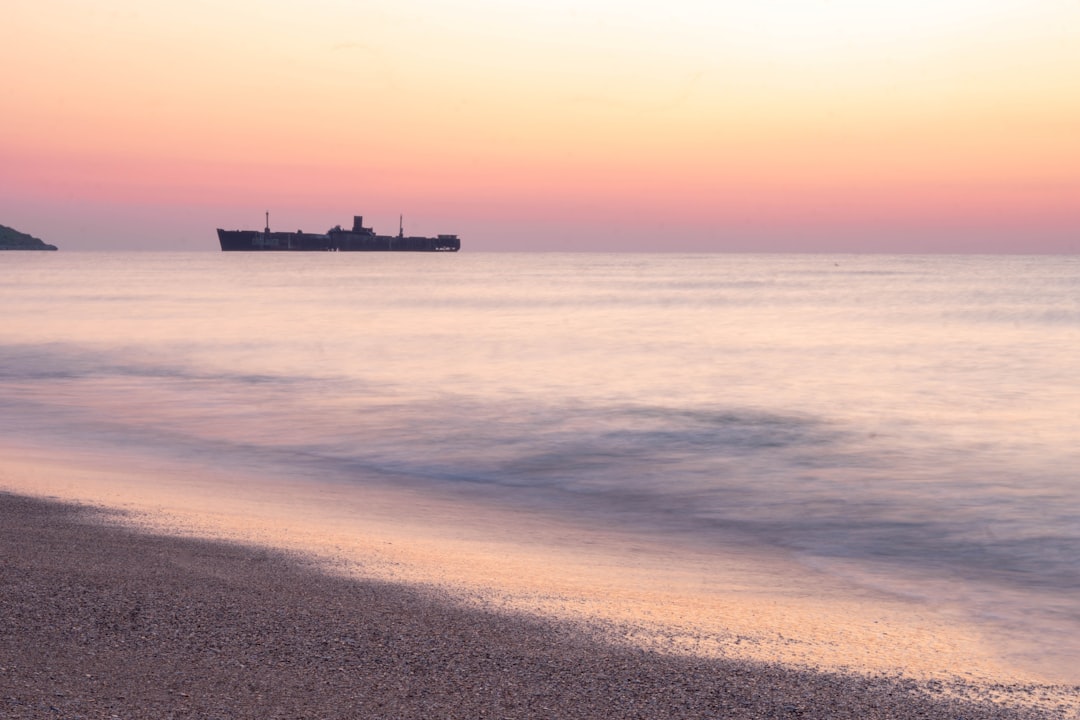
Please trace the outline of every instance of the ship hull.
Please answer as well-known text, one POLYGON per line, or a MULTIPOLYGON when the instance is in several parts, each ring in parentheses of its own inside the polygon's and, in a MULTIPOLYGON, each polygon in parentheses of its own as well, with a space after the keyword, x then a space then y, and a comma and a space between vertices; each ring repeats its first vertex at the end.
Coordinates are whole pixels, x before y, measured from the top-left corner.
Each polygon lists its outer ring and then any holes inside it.
POLYGON ((457 252, 460 248, 460 240, 455 237, 412 237, 367 235, 345 231, 331 231, 329 235, 335 250, 353 252, 457 252))
POLYGON ((328 235, 306 233, 266 232, 242 230, 232 231, 217 229, 221 251, 328 251, 335 250, 328 235))
POLYGON ((460 248, 460 240, 455 236, 419 237, 387 236, 359 233, 346 230, 333 230, 325 234, 270 232, 247 230, 237 230, 233 231, 217 229, 221 251, 252 251, 256 252, 291 251, 309 252, 315 251, 366 252, 457 252, 460 248))

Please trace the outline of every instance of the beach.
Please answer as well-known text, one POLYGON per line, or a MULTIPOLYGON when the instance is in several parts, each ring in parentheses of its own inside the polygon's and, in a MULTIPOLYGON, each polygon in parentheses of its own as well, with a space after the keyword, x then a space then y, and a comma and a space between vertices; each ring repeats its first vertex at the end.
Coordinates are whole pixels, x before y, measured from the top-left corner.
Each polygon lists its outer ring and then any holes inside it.
POLYGON ((4 550, 0 573, 0 714, 8 718, 730 718, 1046 718, 1054 715, 956 699, 941 683, 812 671, 761 663, 682 657, 611 644, 583 633, 580 626, 469 608, 429 588, 347 578, 325 573, 307 557, 262 547, 153 534, 118 525, 103 510, 0 493, 0 542, 4 550))
POLYGON ((1013 711, 1077 718, 1080 646, 1076 350, 1075 263, 1029 258, 504 255, 464 254, 448 258, 248 257, 123 253, 19 258, 0 294, 10 317, 0 330, 0 492, 94 508, 76 528, 71 512, 6 519, 4 699, 30 718, 58 709, 72 717, 189 716, 497 717, 727 717, 807 714, 901 717, 938 702, 929 717, 989 717, 1013 711), (126 701, 128 709, 61 707, 56 691, 75 703, 126 701), (993 702, 994 708, 949 710, 949 702, 993 702))

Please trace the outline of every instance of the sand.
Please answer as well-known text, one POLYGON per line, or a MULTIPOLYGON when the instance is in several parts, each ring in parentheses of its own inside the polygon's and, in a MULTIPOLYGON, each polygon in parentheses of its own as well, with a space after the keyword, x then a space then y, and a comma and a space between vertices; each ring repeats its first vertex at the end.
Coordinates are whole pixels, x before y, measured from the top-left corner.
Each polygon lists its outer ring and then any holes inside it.
MULTIPOLYGON (((310 558, 257 546, 155 534, 117 525, 103 510, 0 493, 0 718, 937 718, 946 719, 1064 717, 1065 710, 1016 709, 990 703, 989 688, 966 688, 970 700, 960 699, 942 682, 815 671, 748 661, 684 657, 607 643, 574 625, 467 607, 432 588, 342 577, 322 571, 310 558)), ((1002 688, 1013 698, 1045 691, 1035 686, 1002 688)))

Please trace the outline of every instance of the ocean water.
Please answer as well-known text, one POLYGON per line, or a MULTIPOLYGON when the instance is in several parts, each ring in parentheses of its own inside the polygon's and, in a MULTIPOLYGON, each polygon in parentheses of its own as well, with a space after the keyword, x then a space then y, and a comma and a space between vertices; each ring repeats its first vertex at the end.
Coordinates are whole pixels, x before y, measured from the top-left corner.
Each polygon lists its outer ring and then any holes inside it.
POLYGON ((5 253, 0 259, 0 437, 4 442, 171 461, 195 458, 239 475, 329 479, 343 486, 396 485, 460 495, 464 502, 490 503, 722 550, 735 545, 771 549, 819 572, 918 602, 958 604, 977 619, 1055 638, 1050 649, 1067 665, 1080 654, 1080 257, 958 256, 530 254, 208 254, 201 253, 5 253))

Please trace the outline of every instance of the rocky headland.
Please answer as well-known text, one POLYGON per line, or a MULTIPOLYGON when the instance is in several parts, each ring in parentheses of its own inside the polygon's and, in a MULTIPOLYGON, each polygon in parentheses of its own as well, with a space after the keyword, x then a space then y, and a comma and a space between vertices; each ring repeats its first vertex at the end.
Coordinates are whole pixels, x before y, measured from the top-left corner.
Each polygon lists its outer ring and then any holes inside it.
POLYGON ((33 250, 56 251, 58 248, 54 245, 48 244, 37 238, 27 234, 18 231, 4 225, 0 225, 0 250, 33 250))

